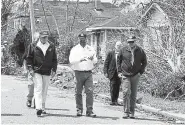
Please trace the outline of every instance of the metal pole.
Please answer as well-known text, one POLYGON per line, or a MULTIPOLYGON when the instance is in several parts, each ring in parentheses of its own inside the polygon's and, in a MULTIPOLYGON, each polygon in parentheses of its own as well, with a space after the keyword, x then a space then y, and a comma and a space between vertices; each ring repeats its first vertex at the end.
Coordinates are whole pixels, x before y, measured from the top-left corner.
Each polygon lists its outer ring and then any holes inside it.
POLYGON ((69 0, 67 0, 66 9, 66 35, 68 32, 68 27, 69 29, 68 22, 68 3, 69 5, 68 1, 69 0))
POLYGON ((30 15, 31 28, 32 42, 34 41, 35 26, 34 12, 33 1, 31 0, 29 0, 29 3, 30 15))

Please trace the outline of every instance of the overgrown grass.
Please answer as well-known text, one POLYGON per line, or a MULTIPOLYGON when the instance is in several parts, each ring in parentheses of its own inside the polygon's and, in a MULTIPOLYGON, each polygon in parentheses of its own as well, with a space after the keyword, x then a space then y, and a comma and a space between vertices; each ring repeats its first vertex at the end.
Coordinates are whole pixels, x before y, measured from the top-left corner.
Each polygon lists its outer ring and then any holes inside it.
POLYGON ((146 105, 160 109, 162 109, 162 110, 176 113, 180 113, 178 112, 185 114, 185 100, 179 100, 179 101, 177 100, 171 101, 167 99, 168 100, 166 100, 159 98, 154 97, 147 93, 139 92, 138 93, 138 97, 142 97, 143 98, 141 103, 145 105, 146 105))
MULTIPOLYGON (((147 105, 156 108, 161 109, 165 111, 180 113, 184 113, 185 115, 185 101, 178 101, 176 100, 172 101, 165 99, 167 100, 165 100, 161 98, 157 98, 148 93, 147 93, 143 91, 139 91, 138 94, 137 98, 142 98, 141 104, 147 105)), ((67 71, 69 70, 68 66, 62 66, 62 67, 58 69, 58 74, 62 74, 56 78, 59 79, 55 81, 52 85, 53 85, 60 88, 61 90, 64 89, 68 89, 73 91, 75 88, 75 81, 73 80, 74 76, 72 74, 73 71, 67 71)), ((110 94, 110 84, 109 79, 105 78, 105 77, 102 72, 98 71, 94 72, 93 73, 94 91, 94 94, 104 94, 109 96, 110 94)), ((119 98, 123 99, 122 98, 122 89, 120 86, 120 91, 119 98)), ((140 84, 141 88, 143 85, 141 82, 140 84)), ((141 90, 143 89, 139 89, 137 90, 141 90)), ((143 80, 139 81, 142 82, 142 81, 143 80)))
MULTIPOLYGON (((142 104, 156 108, 166 111, 177 113, 181 113, 185 114, 185 100, 178 101, 178 100, 171 101, 166 99, 167 100, 161 99, 163 98, 158 98, 154 97, 148 93, 145 93, 141 91, 139 91, 137 97, 137 98, 141 98, 142 96, 142 99, 141 104, 142 104)), ((110 90, 109 85, 109 80, 106 78, 105 78, 103 74, 95 74, 93 75, 95 83, 94 87, 95 86, 94 90, 96 93, 100 93, 103 94, 101 93, 108 95, 110 95, 109 90, 110 90)), ((123 99, 121 98, 123 97, 122 95, 122 89, 120 86, 120 91, 119 98, 123 99)))

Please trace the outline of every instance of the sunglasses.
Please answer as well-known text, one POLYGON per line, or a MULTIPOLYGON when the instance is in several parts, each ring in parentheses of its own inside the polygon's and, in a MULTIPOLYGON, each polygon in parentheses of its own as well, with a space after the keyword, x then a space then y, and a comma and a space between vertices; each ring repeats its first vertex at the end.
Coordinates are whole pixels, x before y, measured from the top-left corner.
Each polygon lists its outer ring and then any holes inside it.
POLYGON ((128 43, 134 43, 134 41, 128 41, 128 43))

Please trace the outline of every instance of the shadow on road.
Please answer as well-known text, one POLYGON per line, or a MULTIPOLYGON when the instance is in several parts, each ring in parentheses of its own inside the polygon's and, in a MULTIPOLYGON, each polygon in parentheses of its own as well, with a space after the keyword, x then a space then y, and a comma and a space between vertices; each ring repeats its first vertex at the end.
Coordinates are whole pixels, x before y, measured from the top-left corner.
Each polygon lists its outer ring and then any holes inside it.
POLYGON ((161 119, 157 119, 145 118, 140 118, 136 117, 135 120, 141 120, 154 121, 166 121, 161 119))
MULTIPOLYGON (((67 117, 80 118, 79 116, 73 115, 57 114, 55 114, 47 113, 44 117, 52 116, 59 117, 67 117)), ((118 117, 114 117, 100 116, 96 116, 95 119, 97 118, 104 119, 109 119, 116 120, 120 118, 118 117)))
POLYGON ((105 119, 109 119, 116 120, 120 118, 118 117, 114 117, 102 116, 96 116, 95 118, 105 119))
POLYGON ((58 109, 50 108, 46 108, 46 110, 58 110, 67 111, 71 111, 68 109, 58 109))
POLYGON ((22 116, 22 114, 1 114, 1 116, 22 116))
POLYGON ((59 117, 70 117, 77 118, 79 117, 75 115, 71 115, 59 114, 53 114, 47 113, 44 117, 52 116, 59 117))

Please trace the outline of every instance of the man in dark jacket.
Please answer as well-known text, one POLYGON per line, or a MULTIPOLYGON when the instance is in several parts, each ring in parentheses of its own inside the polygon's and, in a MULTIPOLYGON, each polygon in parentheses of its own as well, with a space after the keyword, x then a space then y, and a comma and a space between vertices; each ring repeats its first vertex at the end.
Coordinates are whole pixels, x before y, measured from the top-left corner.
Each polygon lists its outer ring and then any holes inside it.
POLYGON ((142 75, 145 70, 147 63, 146 55, 142 48, 141 48, 135 44, 136 38, 137 37, 133 36, 127 40, 128 44, 129 45, 125 47, 119 52, 117 61, 118 67, 118 75, 121 79, 122 77, 123 84, 122 82, 123 94, 123 99, 124 113, 123 118, 128 118, 130 113, 132 113, 131 114, 130 118, 134 118, 136 98, 137 92, 137 88, 140 76, 142 75))
POLYGON ((115 50, 109 52, 105 60, 104 67, 104 73, 105 77, 109 78, 110 82, 110 87, 111 101, 110 105, 119 105, 117 99, 118 101, 119 93, 119 89, 121 84, 121 80, 118 76, 117 67, 117 56, 119 52, 119 51, 121 48, 121 42, 119 41, 120 42, 116 42, 115 46, 115 50))
POLYGON ((32 43, 28 48, 27 63, 28 69, 30 73, 33 77, 34 85, 34 94, 36 107, 37 113, 36 111, 37 116, 41 116, 41 114, 45 114, 47 112, 43 111, 45 110, 45 104, 48 87, 50 79, 50 74, 52 78, 55 75, 57 67, 57 57, 55 48, 54 44, 48 42, 48 32, 46 31, 42 31, 40 32, 39 41, 36 43, 32 43))

